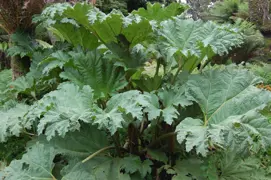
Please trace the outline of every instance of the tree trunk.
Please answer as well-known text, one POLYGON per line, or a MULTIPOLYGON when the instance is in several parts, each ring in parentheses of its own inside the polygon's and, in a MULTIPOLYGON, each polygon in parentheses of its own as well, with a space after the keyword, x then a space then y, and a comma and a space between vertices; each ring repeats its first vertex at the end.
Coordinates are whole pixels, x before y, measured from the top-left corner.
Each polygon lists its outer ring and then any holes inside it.
POLYGON ((4 52, 0 51, 0 70, 6 69, 10 69, 10 58, 6 56, 6 54, 4 52))
POLYGON ((268 23, 269 23, 270 18, 269 17, 269 0, 249 0, 249 11, 250 21, 251 21, 257 25, 262 26, 268 23))
POLYGON ((30 65, 30 61, 29 57, 25 57, 21 58, 20 56, 13 56, 15 57, 11 57, 11 62, 10 66, 11 64, 12 74, 12 79, 15 80, 19 77, 24 75, 29 71, 30 65))

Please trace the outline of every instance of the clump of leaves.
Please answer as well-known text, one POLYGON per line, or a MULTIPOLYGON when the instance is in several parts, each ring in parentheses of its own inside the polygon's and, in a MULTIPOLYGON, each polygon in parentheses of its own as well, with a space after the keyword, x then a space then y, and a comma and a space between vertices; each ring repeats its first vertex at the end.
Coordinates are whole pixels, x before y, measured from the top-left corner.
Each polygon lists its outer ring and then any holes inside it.
POLYGON ((269 85, 271 84, 271 76, 270 69, 271 71, 271 66, 270 64, 259 61, 256 61, 256 62, 249 64, 246 65, 246 67, 256 74, 258 76, 262 78, 264 84, 269 85))
POLYGON ((236 63, 241 63, 242 61, 246 62, 256 56, 258 51, 259 51, 265 46, 264 37, 261 33, 253 23, 247 21, 243 21, 243 20, 239 18, 240 19, 236 19, 234 23, 234 27, 238 28, 242 33, 244 38, 244 42, 241 46, 240 48, 237 48, 232 51, 231 56, 232 61, 236 63))
POLYGON ((127 1, 125 0, 97 0, 95 4, 95 6, 101 10, 102 11, 106 13, 110 13, 113 9, 117 9, 121 11, 122 13, 126 14, 128 13, 127 8, 127 1))
POLYGON ((249 17, 249 13, 248 2, 244 0, 226 0, 224 1, 218 1, 211 7, 207 9, 205 13, 203 13, 203 17, 204 19, 208 19, 215 20, 221 22, 233 22, 234 19, 238 18, 242 18, 243 20, 247 20, 249 17))
POLYGON ((213 69, 203 69, 214 56, 227 54, 233 48, 240 46, 243 42, 242 34, 230 25, 220 25, 210 22, 194 21, 190 19, 185 20, 178 16, 185 8, 176 8, 170 16, 166 12, 177 7, 173 6, 163 7, 158 4, 149 4, 147 9, 141 9, 125 16, 117 10, 107 14, 85 3, 78 3, 73 6, 69 4, 55 4, 45 9, 37 20, 46 25, 48 30, 54 34, 59 42, 68 44, 67 48, 55 46, 47 49, 49 51, 32 62, 32 69, 24 78, 33 78, 32 84, 20 92, 32 95, 25 98, 27 104, 21 102, 12 107, 0 111, 1 118, 0 140, 4 142, 11 137, 26 134, 34 136, 28 146, 27 151, 20 160, 14 160, 0 173, 6 180, 35 178, 42 179, 84 180, 89 179, 173 179, 229 179, 236 176, 245 179, 255 179, 259 177, 267 178, 264 167, 253 164, 259 160, 251 155, 268 151, 271 144, 270 135, 271 126, 268 119, 259 112, 271 101, 271 92, 255 87, 261 80, 248 70, 232 66, 213 69), (56 89, 50 89, 40 96, 36 96, 36 91, 55 79, 59 80, 56 89), (200 65, 200 73, 193 70, 200 65))
POLYGON ((214 63, 226 63, 229 59, 233 62, 237 63, 241 63, 242 61, 246 62, 250 59, 255 56, 255 55, 260 49, 264 47, 264 37, 258 29, 254 24, 248 21, 249 16, 248 9, 248 2, 241 0, 227 0, 223 1, 218 1, 203 14, 203 19, 208 20, 213 20, 220 23, 231 23, 234 27, 239 29, 243 33, 244 43, 238 48, 233 49, 229 55, 225 56, 218 56, 214 58, 214 63))

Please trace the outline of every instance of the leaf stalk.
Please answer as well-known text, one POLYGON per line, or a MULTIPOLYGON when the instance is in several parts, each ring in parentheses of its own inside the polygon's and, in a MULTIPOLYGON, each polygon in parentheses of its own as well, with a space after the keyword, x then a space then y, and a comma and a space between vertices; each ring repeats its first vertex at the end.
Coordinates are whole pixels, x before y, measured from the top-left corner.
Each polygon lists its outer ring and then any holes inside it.
POLYGON ((92 154, 82 161, 82 163, 84 163, 93 158, 99 154, 105 151, 110 149, 114 149, 116 147, 114 146, 107 146, 109 147, 105 147, 92 154))

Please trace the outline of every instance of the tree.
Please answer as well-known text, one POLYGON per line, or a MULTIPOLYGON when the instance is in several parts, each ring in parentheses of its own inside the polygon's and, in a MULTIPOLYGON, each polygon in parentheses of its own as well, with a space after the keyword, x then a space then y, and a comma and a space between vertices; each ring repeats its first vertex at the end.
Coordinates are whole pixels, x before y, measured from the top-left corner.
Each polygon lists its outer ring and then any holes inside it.
MULTIPOLYGON (((45 4, 45 0, 10 0, 8 1, 4 0, 0 0, 0 27, 8 34, 9 38, 9 46, 12 47, 13 45, 11 41, 10 40, 11 35, 17 31, 21 31, 30 35, 30 36, 33 35, 34 28, 33 27, 32 20, 32 16, 41 12, 45 4)), ((27 57, 23 57, 15 56, 11 58, 11 66, 13 74, 13 80, 14 80, 29 71, 30 59, 27 57)))
POLYGON ((269 7, 270 3, 269 0, 249 0, 249 11, 250 21, 251 21, 256 24, 260 26, 265 25, 269 22, 270 19, 269 14, 269 7))

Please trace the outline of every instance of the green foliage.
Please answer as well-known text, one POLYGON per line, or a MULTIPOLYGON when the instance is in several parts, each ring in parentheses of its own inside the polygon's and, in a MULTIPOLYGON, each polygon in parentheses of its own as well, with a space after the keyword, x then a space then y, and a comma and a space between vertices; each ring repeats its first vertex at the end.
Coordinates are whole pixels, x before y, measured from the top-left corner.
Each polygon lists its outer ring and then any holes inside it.
POLYGON ((239 29, 242 33, 244 38, 244 44, 243 44, 238 52, 235 53, 240 54, 242 53, 248 55, 257 50, 263 47, 264 47, 264 38, 260 31, 259 31, 255 25, 247 21, 243 21, 242 19, 237 19, 234 24, 235 27, 239 29))
POLYGON ((14 180, 18 179, 25 180, 29 180, 29 178, 34 179, 55 179, 53 175, 52 176, 52 172, 54 165, 53 160, 56 154, 56 150, 55 152, 53 148, 45 148, 45 146, 41 144, 36 144, 36 145, 28 149, 28 152, 24 155, 23 156, 21 160, 16 160, 12 162, 11 163, 6 169, 5 172, 6 174, 5 179, 10 180, 14 180))
POLYGON ((102 157, 100 158, 96 158, 84 164, 80 162, 72 167, 66 167, 63 171, 63 175, 64 173, 63 179, 71 180, 74 179, 96 179, 94 180, 103 179, 110 179, 112 178, 118 180, 126 180, 130 179, 129 175, 120 172, 122 163, 121 164, 121 159, 117 158, 112 158, 102 157))
MULTIPOLYGON (((173 176, 172 180, 185 179, 189 180, 192 179, 203 179, 204 177, 204 173, 205 173, 202 167, 203 163, 203 161, 199 159, 194 157, 195 158, 191 157, 193 158, 187 159, 179 160, 173 168, 172 168, 174 176, 173 176)), ((166 171, 170 172, 171 168, 166 171)))
POLYGON ((248 64, 246 67, 253 72, 258 76, 262 78, 263 83, 269 85, 271 84, 271 65, 266 63, 260 62, 259 62, 252 64, 248 64))
POLYGON ((227 60, 231 59, 233 62, 237 63, 241 63, 242 61, 246 62, 249 60, 259 52, 265 45, 264 37, 254 24, 248 21, 246 21, 240 18, 234 20, 233 27, 239 30, 242 34, 243 39, 244 43, 239 47, 232 50, 231 50, 229 54, 219 57, 214 58, 217 63, 219 58, 224 64, 227 60))
POLYGON ((9 48, 7 50, 7 55, 12 56, 14 56, 19 55, 20 57, 29 56, 32 54, 33 50, 33 43, 30 37, 23 33, 18 32, 13 34, 12 34, 10 39, 13 45, 9 48))
POLYGON ((165 122, 170 125, 174 122, 174 119, 178 119, 179 111, 175 108, 179 106, 185 107, 193 104, 192 103, 192 102, 187 99, 184 94, 184 88, 180 88, 182 89, 172 90, 162 90, 157 94, 159 95, 151 94, 150 94, 148 98, 149 104, 144 111, 149 113, 148 114, 149 120, 153 120, 157 118, 162 116, 165 122), (163 104, 161 106, 164 108, 161 108, 159 102, 163 104))
POLYGON ((115 66, 112 62, 108 61, 104 55, 98 50, 94 50, 85 54, 81 51, 77 52, 70 52, 70 59, 72 59, 72 67, 68 64, 64 71, 59 75, 64 79, 70 80, 76 84, 80 86, 89 85, 93 88, 95 97, 102 97, 102 96, 106 97, 111 94, 112 94, 121 89, 127 85, 127 83, 124 76, 124 72, 123 68, 115 66))
POLYGON ((68 132, 65 136, 64 138, 59 136, 54 137, 51 141, 47 141, 45 136, 42 135, 36 140, 34 142, 38 141, 44 144, 48 147, 50 147, 55 148, 57 152, 62 154, 67 157, 70 158, 76 157, 81 158, 87 157, 90 154, 94 153, 102 148, 110 145, 109 140, 107 137, 105 132, 98 130, 97 126, 93 126, 88 124, 83 124, 80 129, 73 132, 68 132))
POLYGON ((206 156, 210 145, 217 146, 222 146, 226 149, 230 148, 233 149, 238 145, 238 151, 242 152, 246 149, 248 144, 254 144, 259 143, 262 148, 266 148, 270 142, 270 135, 266 129, 270 128, 269 122, 259 114, 258 110, 262 109, 271 99, 270 92, 265 91, 252 86, 260 81, 252 74, 244 70, 229 70, 227 69, 222 71, 217 70, 205 72, 203 76, 199 75, 194 75, 187 82, 188 86, 187 93, 188 98, 196 102, 200 105, 204 118, 203 120, 195 119, 189 117, 181 122, 176 128, 178 141, 181 143, 186 139, 186 150, 190 151, 196 146, 197 153, 206 156), (236 140, 232 139, 232 134, 238 137, 236 140), (254 136, 260 137, 257 141, 253 140, 254 136), (252 99, 248 102, 244 102, 248 99, 252 99))
POLYGON ((17 104, 16 106, 6 111, 5 110, 1 111, 1 118, 0 123, 1 121, 0 136, 0 142, 2 142, 6 141, 7 137, 14 136, 19 136, 23 128, 30 128, 23 121, 23 117, 27 112, 29 107, 27 105, 21 104, 17 104))
POLYGON ((5 91, 9 88, 8 87, 7 88, 8 84, 12 79, 12 74, 11 70, 4 70, 0 72, 0 108, 9 98, 8 99, 7 95, 5 91))
POLYGON ((6 51, 8 48, 8 43, 4 42, 1 42, 0 45, 0 50, 2 51, 6 51))
POLYGON ((136 11, 133 11, 132 14, 137 14, 141 16, 142 17, 144 17, 149 20, 154 20, 160 22, 164 20, 170 19, 172 17, 177 16, 184 12, 187 8, 188 10, 188 6, 178 3, 172 3, 164 8, 162 8, 162 4, 158 3, 150 4, 152 3, 147 3, 147 9, 141 8, 136 11))
POLYGON ((201 21, 194 21, 190 19, 184 20, 177 18, 173 20, 169 20, 162 22, 161 35, 161 39, 162 45, 166 52, 167 59, 172 60, 171 58, 173 58, 181 69, 190 72, 201 63, 210 59, 216 54, 220 55, 227 54, 229 50, 235 46, 239 46, 244 42, 240 34, 235 33, 231 27, 223 26, 222 27, 212 22, 205 23, 201 21))
POLYGON ((55 26, 50 28, 51 31, 58 37, 62 40, 66 40, 70 43, 75 46, 75 47, 80 45, 81 46, 86 48, 87 49, 95 49, 99 44, 98 39, 92 34, 84 28, 82 27, 78 27, 80 28, 75 27, 71 24, 65 23, 66 24, 55 25, 55 26), (88 39, 88 41, 85 41, 85 39, 88 39))
POLYGON ((266 180, 271 178, 264 175, 265 173, 263 168, 261 168, 262 163, 258 158, 253 155, 250 157, 242 158, 237 156, 239 155, 234 152, 228 152, 226 153, 218 154, 213 156, 206 162, 205 163, 207 167, 205 168, 210 171, 210 168, 214 168, 213 164, 218 163, 219 163, 219 165, 217 169, 213 170, 213 173, 208 176, 218 179, 229 180, 231 179, 242 180, 250 179, 255 180, 261 179, 266 180), (215 174, 217 170, 218 173, 219 171, 219 175, 215 174))
POLYGON ((45 48, 39 49, 41 48, 34 49, 34 50, 31 55, 31 64, 29 69, 30 71, 24 76, 18 78, 14 81, 10 81, 8 85, 9 85, 10 88, 6 92, 18 98, 22 101, 27 101, 27 103, 32 103, 38 99, 39 99, 45 94, 57 88, 58 84, 62 82, 61 81, 59 77, 59 73, 60 73, 58 69, 53 70, 49 73, 45 75, 44 76, 43 71, 45 71, 45 67, 48 66, 48 63, 41 63, 41 62, 53 53, 56 49, 61 48, 66 49, 66 47, 64 46, 58 46, 58 44, 55 44, 55 48, 45 48))
MULTIPOLYGON (((78 4, 73 7, 66 8, 64 12, 59 15, 63 16, 67 16, 69 18, 74 19, 77 23, 82 25, 89 33, 94 34, 96 39, 98 39, 110 50, 116 55, 121 58, 120 61, 122 63, 128 68, 135 68, 139 66, 146 61, 144 58, 142 62, 137 62, 138 56, 136 55, 140 52, 135 52, 132 48, 139 43, 147 39, 152 31, 151 25, 148 21, 143 19, 138 16, 130 15, 126 17, 121 14, 120 12, 114 11, 108 14, 104 14, 104 13, 95 9, 88 11, 86 5, 78 4), (83 9, 87 13, 78 16, 78 9, 83 9), (130 54, 129 51, 134 52, 130 54)), ((59 31, 59 29, 65 30, 65 33, 67 33, 67 29, 62 26, 66 26, 65 22, 60 24, 57 24, 53 27, 59 31)), ((72 23, 76 23, 73 20, 72 23)), ((99 45, 97 43, 96 47, 99 45)))
POLYGON ((213 7, 210 8, 208 12, 205 13, 204 17, 208 19, 217 20, 221 22, 229 22, 236 18, 241 18, 245 20, 249 18, 249 15, 248 2, 244 0, 226 0, 224 1, 219 1, 215 3, 213 7))
POLYGON ((132 117, 137 119, 141 121, 143 117, 142 107, 147 107, 148 105, 147 101, 145 100, 145 96, 143 95, 138 91, 132 90, 134 91, 128 91, 114 96, 107 102, 106 107, 104 110, 100 109, 97 109, 97 113, 95 113, 95 117, 94 124, 98 124, 100 128, 104 128, 109 130, 109 131, 112 135, 116 132, 118 128, 123 128, 122 124, 127 123, 129 123, 123 115, 128 114, 126 115, 130 114, 132 117))
MULTIPOLYGON (((32 139, 27 135, 22 135, 24 136, 16 137, 10 137, 7 142, 3 143, 0 143, 0 161, 9 164, 12 160, 16 159, 20 159, 25 152, 26 143, 30 140, 32 139)), ((4 170, 0 168, 0 172, 2 170, 4 170)))
POLYGON ((17 98, 14 104, 3 99, 6 107, 0 110, 0 135, 2 142, 13 136, 31 136, 27 151, 20 160, 14 160, 2 171, 0 176, 6 179, 58 179, 69 180, 102 179, 107 180, 114 179, 211 179, 255 179, 256 176, 265 179, 269 165, 261 160, 262 155, 267 154, 271 145, 271 126, 267 118, 259 112, 271 101, 271 92, 253 86, 261 81, 249 71, 234 66, 203 69, 214 56, 228 54, 232 48, 240 46, 243 42, 242 33, 232 25, 221 25, 210 22, 194 21, 190 19, 183 19, 178 15, 185 10, 186 6, 174 4, 165 7, 155 4, 126 15, 116 10, 106 14, 86 3, 78 3, 74 5, 63 3, 49 6, 35 20, 45 25, 48 31, 54 34, 56 42, 33 48, 31 55, 31 65, 30 72, 10 84, 13 88, 6 90, 7 81, 10 77, 6 70, 0 84, 1 89, 17 98), (194 69, 201 64, 200 72, 194 69))
POLYGON ((64 84, 59 86, 58 90, 51 92, 47 94, 32 107, 31 113, 28 114, 27 121, 34 122, 36 118, 41 118, 38 127, 38 134, 42 134, 44 130, 48 140, 52 139, 57 133, 59 136, 64 137, 68 131, 74 131, 80 128, 79 119, 85 122, 89 122, 91 113, 90 109, 92 105, 93 101, 93 96, 92 89, 88 86, 84 86, 81 91, 78 86, 71 84, 64 84))
POLYGON ((117 9, 123 13, 123 14, 127 14, 128 13, 127 10, 127 0, 97 0, 96 2, 96 6, 102 11, 106 13, 110 13, 113 9, 117 9))

